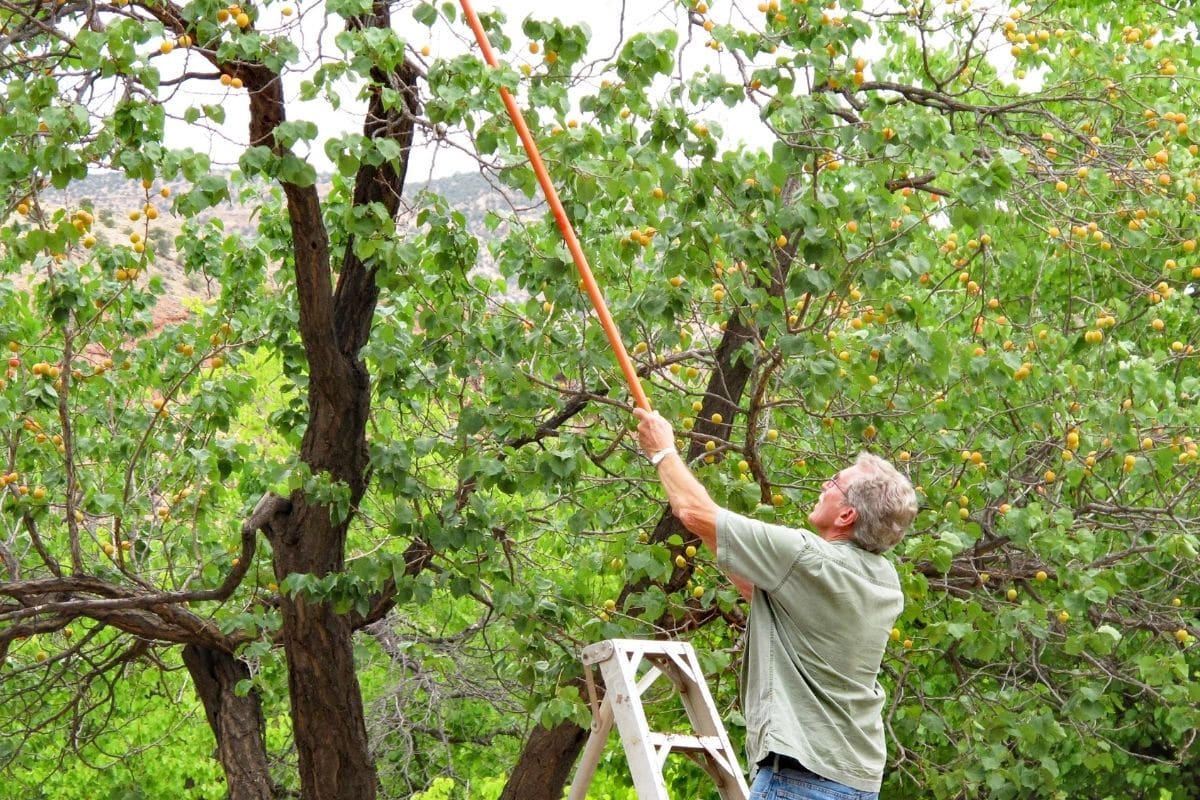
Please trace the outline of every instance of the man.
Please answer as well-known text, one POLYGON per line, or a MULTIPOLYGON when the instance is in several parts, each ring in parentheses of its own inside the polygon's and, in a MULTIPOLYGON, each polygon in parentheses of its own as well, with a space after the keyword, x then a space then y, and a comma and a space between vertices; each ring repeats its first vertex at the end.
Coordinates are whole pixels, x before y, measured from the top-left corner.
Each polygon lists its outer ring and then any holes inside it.
POLYGON ((885 696, 877 678, 889 633, 904 604, 896 570, 882 554, 899 542, 918 511, 912 484, 885 460, 865 453, 826 482, 808 520, 816 534, 757 521, 718 507, 675 451, 672 427, 660 414, 637 409, 639 445, 656 466, 674 514, 715 553, 717 563, 751 603, 740 690, 747 727, 747 760, 758 767, 750 798, 877 798, 886 758, 882 713, 885 696))

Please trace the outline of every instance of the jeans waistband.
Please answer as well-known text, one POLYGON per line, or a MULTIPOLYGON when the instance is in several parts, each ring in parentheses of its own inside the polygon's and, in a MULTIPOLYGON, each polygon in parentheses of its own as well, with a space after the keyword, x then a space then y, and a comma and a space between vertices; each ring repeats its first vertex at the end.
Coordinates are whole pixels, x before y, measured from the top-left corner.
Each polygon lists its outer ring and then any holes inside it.
POLYGON ((810 774, 814 774, 801 763, 797 760, 788 756, 771 752, 763 759, 758 762, 759 767, 766 767, 776 772, 786 770, 810 774))

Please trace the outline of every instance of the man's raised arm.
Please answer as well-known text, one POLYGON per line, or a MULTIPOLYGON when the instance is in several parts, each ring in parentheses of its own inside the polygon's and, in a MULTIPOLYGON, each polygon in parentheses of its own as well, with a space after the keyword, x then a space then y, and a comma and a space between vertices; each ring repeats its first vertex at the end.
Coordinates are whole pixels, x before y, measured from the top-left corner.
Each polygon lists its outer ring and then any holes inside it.
MULTIPOLYGON (((642 450, 657 467, 659 478, 666 492, 673 513, 689 531, 696 535, 715 555, 717 551, 716 524, 719 508, 676 451, 672 426, 656 411, 646 411, 637 407, 633 413, 639 421, 638 436, 642 450)), ((752 584, 730 573, 729 578, 742 596, 749 602, 753 592, 752 584)))

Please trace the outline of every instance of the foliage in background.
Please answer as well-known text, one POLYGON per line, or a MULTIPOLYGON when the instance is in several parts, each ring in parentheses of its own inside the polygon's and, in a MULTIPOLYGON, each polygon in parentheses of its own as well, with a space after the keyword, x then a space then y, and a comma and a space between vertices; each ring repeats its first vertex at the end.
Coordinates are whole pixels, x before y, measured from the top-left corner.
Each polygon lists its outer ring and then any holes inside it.
MULTIPOLYGON (((406 198, 417 227, 398 228, 383 209, 356 201, 355 174, 405 157, 392 140, 322 130, 323 120, 288 119, 275 137, 319 146, 338 166, 320 206, 332 249, 371 263, 381 293, 362 354, 371 377, 370 487, 353 508, 347 488, 295 460, 310 412, 310 366, 298 332, 293 229, 282 201, 257 181, 304 186, 316 173, 303 157, 250 147, 229 180, 199 155, 158 146, 160 31, 137 2, 100 32, 72 30, 79 58, 105 64, 144 93, 114 101, 63 94, 64 66, 45 75, 8 60, 3 155, 10 215, 0 236, 5 273, 33 275, 31 294, 5 287, 0 338, 15 345, 0 404, 6 446, 5 581, 0 592, 63 565, 119 583, 214 587, 230 572, 241 521, 263 492, 302 493, 351 518, 344 570, 277 578, 261 551, 231 596, 188 609, 233 639, 270 716, 287 713, 287 688, 278 647, 278 592, 327 603, 339 616, 368 618, 383 592, 394 609, 359 632, 355 650, 384 797, 557 797, 588 723, 577 655, 582 644, 614 636, 681 636, 695 641, 734 737, 741 737, 734 681, 744 609, 707 554, 673 522, 631 436, 627 394, 552 223, 534 203, 534 181, 495 93, 500 84, 516 90, 654 405, 675 422, 680 444, 719 503, 798 526, 819 483, 865 447, 889 457, 914 479, 924 503, 913 534, 895 552, 908 602, 884 666, 890 758, 884 794, 895 797, 1195 797, 1200 784, 1197 532, 1200 310, 1183 286, 1198 279, 1195 11, 1186 4, 1045 3, 1036 5, 723 3, 663 5, 665 23, 631 25, 614 55, 588 52, 588 32, 574 24, 528 19, 516 30, 491 13, 486 22, 508 65, 490 71, 475 56, 425 51, 426 30, 463 32, 453 4, 401 3, 395 30, 349 28, 299 93, 352 98, 339 79, 405 58, 422 70, 420 128, 432 141, 466 140, 514 210, 487 215, 499 234, 481 241, 462 211, 431 193, 406 198), (148 316, 158 290, 148 208, 189 218, 238 191, 262 203, 255 237, 227 237, 217 222, 196 220, 174 245, 186 267, 219 283, 219 299, 151 336, 148 316), (101 165, 149 182, 138 241, 89 244, 89 217, 43 204, 44 181, 61 186, 101 165), (500 275, 472 269, 487 248, 500 275), (162 179, 186 188, 155 201, 162 179), (737 145, 756 126, 767 145, 737 145)), ((5 724, 66 721, 38 690, 58 680, 89 687, 124 659, 161 660, 160 649, 96 623, 22 613, 16 598, 0 609, 0 639, 7 644, 5 724)), ((255 28, 221 20, 220 56, 280 69, 297 56, 287 37, 293 20, 273 4, 254 9, 255 28)), ((596 795, 623 796, 620 752, 603 762, 596 795)), ((192 3, 182 10, 199 35, 219 20, 219 3, 192 3)), ((271 743, 277 785, 295 786, 287 743, 271 743)), ((672 790, 684 797, 706 792, 692 770, 673 769, 672 790)), ((223 105, 198 103, 183 116, 221 125, 223 105)), ((357 12, 333 3, 304 9, 300 19, 357 12)))

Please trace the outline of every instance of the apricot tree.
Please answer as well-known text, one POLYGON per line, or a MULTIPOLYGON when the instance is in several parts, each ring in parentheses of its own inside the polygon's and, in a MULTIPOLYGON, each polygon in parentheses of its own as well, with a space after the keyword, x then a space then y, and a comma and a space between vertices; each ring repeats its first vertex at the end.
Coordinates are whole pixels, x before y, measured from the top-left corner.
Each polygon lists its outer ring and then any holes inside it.
MULTIPOLYGON (((68 3, 2 6, 6 25, 3 266, 31 287, 5 289, 2 340, 14 343, 0 407, 7 422, 1 636, 8 658, 4 691, 22 699, 32 727, 90 714, 89 695, 62 686, 101 684, 121 664, 181 646, 217 738, 233 797, 274 793, 259 706, 285 677, 303 797, 373 797, 380 768, 386 791, 410 795, 446 772, 464 796, 558 798, 587 732, 577 647, 610 636, 685 636, 697 641, 736 737, 732 672, 744 607, 669 513, 631 438, 626 394, 495 93, 499 84, 517 92, 656 407, 675 420, 681 447, 720 503, 799 526, 815 486, 863 447, 890 457, 919 483, 924 509, 896 556, 909 601, 886 666, 892 794, 947 797, 1195 792, 1196 468, 1198 315, 1183 285, 1200 277, 1194 223, 1197 153, 1191 128, 1194 11, 1185 4, 1048 3, 1015 8, 953 4, 671 3, 628 22, 614 52, 591 53, 585 26, 530 17, 516 36, 494 12, 485 19, 508 64, 489 70, 466 48, 432 55, 407 43, 462 30, 453 5, 332 3, 285 15, 274 5, 234 8, 218 3, 68 3), (481 173, 504 188, 513 210, 486 214, 496 275, 475 269, 483 246, 462 210, 422 195, 412 229, 396 225, 409 155, 419 134, 475 152, 481 173), (220 287, 215 301, 155 333, 156 218, 166 212, 185 221, 175 246, 184 267, 220 287), (95 225, 101 211, 51 200, 51 192, 102 168, 146 187, 130 229, 114 239, 95 225), (236 99, 250 114, 233 177, 214 169, 209 155, 163 143, 169 115, 220 130, 236 99), (362 130, 335 132, 331 117, 292 117, 292 97, 350 104, 346 85, 361 93, 362 130), (391 708, 369 745, 358 677, 382 664, 408 680, 370 691, 391 708), (233 234, 208 213, 235 193, 257 210, 253 224, 233 234), (324 13, 336 35, 298 48, 292 35, 324 13), (325 186, 311 161, 317 148, 335 165, 325 186)), ((675 788, 700 793, 691 773, 677 772, 675 788)))

